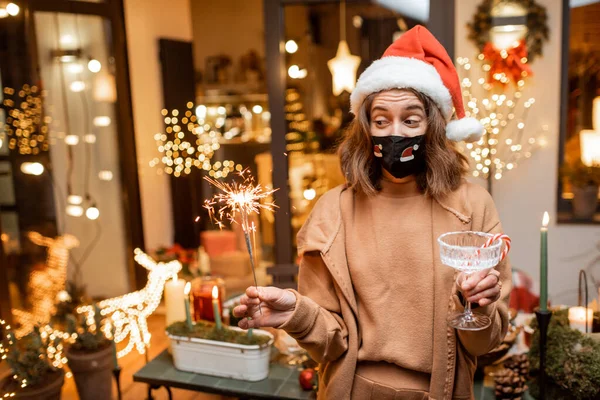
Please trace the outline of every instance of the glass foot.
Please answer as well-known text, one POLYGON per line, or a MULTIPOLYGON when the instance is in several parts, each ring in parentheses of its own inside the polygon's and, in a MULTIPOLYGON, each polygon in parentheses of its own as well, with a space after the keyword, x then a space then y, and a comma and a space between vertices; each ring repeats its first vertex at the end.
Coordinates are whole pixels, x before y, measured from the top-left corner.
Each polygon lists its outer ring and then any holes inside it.
POLYGON ((447 320, 448 321, 448 325, 456 329, 463 330, 473 331, 477 331, 485 329, 491 325, 491 320, 488 316, 478 313, 474 312, 468 313, 455 313, 450 314, 447 320))

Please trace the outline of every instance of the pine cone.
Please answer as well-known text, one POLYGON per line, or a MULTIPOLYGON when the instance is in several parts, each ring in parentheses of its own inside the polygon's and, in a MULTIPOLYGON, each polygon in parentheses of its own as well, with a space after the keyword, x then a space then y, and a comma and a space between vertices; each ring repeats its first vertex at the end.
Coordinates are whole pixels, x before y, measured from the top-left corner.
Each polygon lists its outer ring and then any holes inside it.
POLYGON ((513 370, 516 374, 526 378, 529 376, 529 370, 530 368, 528 356, 526 354, 517 355, 513 356, 504 362, 504 367, 508 369, 513 370))
POLYGON ((495 395, 497 400, 518 400, 522 399, 523 394, 526 389, 525 378, 510 369, 505 369, 494 374, 495 382, 495 395))

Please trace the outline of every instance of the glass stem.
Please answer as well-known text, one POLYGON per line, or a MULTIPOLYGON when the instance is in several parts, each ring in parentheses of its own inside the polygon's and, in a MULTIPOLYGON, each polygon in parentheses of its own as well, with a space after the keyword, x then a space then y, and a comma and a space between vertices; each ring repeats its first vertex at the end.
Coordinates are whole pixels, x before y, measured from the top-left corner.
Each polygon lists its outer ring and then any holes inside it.
POLYGON ((467 301, 466 302, 464 309, 464 314, 466 319, 472 319, 473 314, 471 308, 471 302, 467 301))

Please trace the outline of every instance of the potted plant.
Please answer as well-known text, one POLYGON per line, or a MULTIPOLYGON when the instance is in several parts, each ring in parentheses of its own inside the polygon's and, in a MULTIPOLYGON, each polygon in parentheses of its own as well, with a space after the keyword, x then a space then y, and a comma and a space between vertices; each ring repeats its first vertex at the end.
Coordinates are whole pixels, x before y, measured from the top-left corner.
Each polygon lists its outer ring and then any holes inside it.
POLYGON ((578 219, 591 219, 595 213, 598 200, 598 192, 600 184, 600 165, 587 166, 580 161, 573 163, 567 163, 563 165, 561 173, 568 181, 571 184, 574 197, 572 201, 573 211, 573 216, 578 219))
POLYGON ((219 330, 212 322, 200 321, 193 324, 191 331, 185 321, 174 323, 167 327, 167 334, 171 340, 172 351, 175 368, 185 371, 251 381, 263 380, 268 376, 271 346, 274 340, 271 334, 262 330, 254 330, 251 334, 236 327, 222 326, 219 330))
POLYGON ((61 391, 64 380, 64 373, 62 368, 61 357, 62 348, 61 339, 57 336, 43 332, 37 326, 27 335, 17 340, 9 327, 5 326, 4 332, 0 332, 4 339, 0 347, 2 358, 6 357, 6 360, 12 371, 12 375, 0 384, 0 394, 9 395, 14 392, 14 399, 32 399, 59 400, 61 396, 61 391))
POLYGON ((108 339, 102 330, 102 316, 99 308, 95 304, 94 309, 94 323, 90 324, 84 315, 77 319, 73 314, 68 316, 69 333, 77 333, 76 338, 66 351, 69 365, 74 377, 78 393, 81 400, 110 400, 112 396, 112 372, 115 366, 114 345, 112 341, 108 339))
MULTIPOLYGON (((596 399, 600 398, 600 342, 594 340, 592 336, 571 328, 568 316, 568 309, 555 309, 548 328, 548 335, 546 349, 546 371, 547 375, 546 388, 546 399, 551 400, 559 400, 566 399, 581 400, 596 399)), ((534 318, 531 325, 535 329, 529 354, 531 381, 527 384, 530 388, 530 394, 535 398, 539 398, 539 383, 536 379, 539 375, 540 352, 539 331, 537 327, 537 322, 534 318)))

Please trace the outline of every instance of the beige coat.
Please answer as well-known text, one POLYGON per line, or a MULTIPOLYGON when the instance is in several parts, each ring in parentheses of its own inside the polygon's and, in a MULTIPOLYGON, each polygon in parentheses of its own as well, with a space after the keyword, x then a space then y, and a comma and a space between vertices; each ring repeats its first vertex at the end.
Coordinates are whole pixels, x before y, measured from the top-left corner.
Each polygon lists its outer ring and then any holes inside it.
MULTIPOLYGON (((309 218, 298 235, 298 252, 303 255, 299 275, 299 293, 295 292, 298 299, 294 312, 290 320, 280 327, 285 330, 299 342, 320 365, 318 399, 350 399, 357 362, 357 355, 361 338, 357 322, 357 305, 345 253, 344 227, 342 221, 340 207, 341 196, 353 196, 352 191, 340 186, 326 193, 316 204, 309 218)), ((435 279, 433 296, 435 307, 434 315, 430 316, 434 320, 433 363, 429 398, 436 400, 449 399, 473 399, 472 385, 477 356, 487 353, 502 341, 508 328, 507 298, 511 288, 511 269, 507 258, 496 268, 500 271, 503 285, 502 300, 478 309, 491 317, 492 325, 485 330, 476 332, 458 331, 448 326, 446 320, 448 312, 462 307, 456 295, 455 270, 442 264, 437 256, 434 268, 435 279)), ((451 194, 442 202, 434 202, 432 213, 434 254, 440 254, 436 238, 445 232, 473 230, 496 233, 503 231, 491 196, 481 187, 465 182, 459 189, 451 194)))

